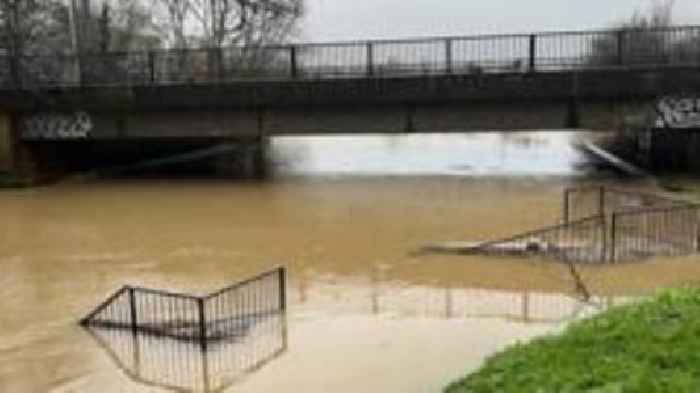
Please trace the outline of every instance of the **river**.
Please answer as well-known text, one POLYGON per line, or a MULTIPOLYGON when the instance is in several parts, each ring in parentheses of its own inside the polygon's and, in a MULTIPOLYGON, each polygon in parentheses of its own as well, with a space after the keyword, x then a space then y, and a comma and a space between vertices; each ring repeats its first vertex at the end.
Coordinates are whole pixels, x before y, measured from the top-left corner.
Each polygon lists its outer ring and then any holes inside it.
MULTIPOLYGON (((162 385, 187 387, 191 372, 170 367, 164 357, 177 364, 187 351, 171 348, 151 358, 152 377, 135 378, 102 346, 76 322, 115 289, 127 284, 202 293, 282 264, 290 268, 285 351, 249 373, 231 373, 237 377, 215 376, 225 392, 436 392, 449 382, 478 367, 487 356, 515 342, 561 330, 570 321, 661 287, 700 280, 700 269, 688 258, 583 270, 582 274, 598 302, 582 302, 566 267, 550 263, 471 256, 419 256, 414 252, 429 241, 486 240, 558 222, 562 190, 566 186, 619 181, 597 171, 571 144, 582 135, 564 132, 277 138, 271 143, 272 176, 263 182, 254 180, 146 178, 73 180, 40 188, 0 191, 0 299, 0 392, 168 392, 162 385)), ((220 365, 222 369, 238 367, 234 363, 220 365)))

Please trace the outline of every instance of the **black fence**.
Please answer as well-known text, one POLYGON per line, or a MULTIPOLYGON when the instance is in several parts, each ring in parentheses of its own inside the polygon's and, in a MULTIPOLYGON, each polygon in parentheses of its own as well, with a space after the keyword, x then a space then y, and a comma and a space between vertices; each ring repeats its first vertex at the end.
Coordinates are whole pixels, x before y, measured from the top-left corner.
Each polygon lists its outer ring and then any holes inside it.
POLYGON ((490 254, 533 255, 566 262, 579 263, 613 263, 633 261, 656 256, 683 256, 700 252, 700 205, 652 194, 602 187, 584 187, 565 190, 563 201, 563 224, 524 233, 508 238, 481 244, 474 248, 475 252, 490 254))
POLYGON ((648 193, 605 187, 580 187, 578 188, 569 188, 564 191, 563 200, 562 218, 564 223, 570 222, 593 216, 602 215, 609 217, 614 213, 618 212, 651 208, 686 206, 687 202, 648 193))
POLYGON ((130 330, 134 332, 200 342, 203 346, 209 342, 237 336, 244 336, 257 324, 286 311, 286 270, 282 267, 239 283, 206 296, 195 296, 137 287, 127 286, 120 289, 81 321, 83 326, 130 330))
POLYGON ((612 246, 611 253, 608 258, 611 262, 631 261, 656 256, 678 256, 689 255, 700 252, 700 234, 699 230, 700 220, 700 206, 695 205, 680 206, 632 211, 615 212, 612 216, 610 228, 612 246))
POLYGON ((508 238, 482 244, 478 248, 478 252, 496 255, 535 255, 566 262, 585 263, 592 263, 599 262, 605 259, 607 243, 605 220, 604 216, 593 216, 571 222, 521 234, 508 238))
POLYGON ((66 85, 105 85, 197 83, 244 79, 308 79, 350 77, 374 77, 431 74, 477 74, 485 72, 531 72, 643 66, 694 66, 700 64, 700 26, 677 26, 651 29, 636 29, 451 37, 441 37, 418 39, 296 44, 279 46, 233 47, 205 49, 162 50, 143 52, 84 54, 80 56, 55 55, 51 56, 18 56, 0 55, 0 63, 5 63, 0 74, 0 86, 7 88, 66 85))
POLYGON ((218 392, 222 391, 281 356, 287 349, 287 326, 283 313, 260 321, 246 336, 222 340, 210 344, 205 351, 199 343, 161 338, 146 334, 133 334, 129 330, 89 328, 87 330, 121 371, 134 382, 151 387, 155 386, 174 391, 218 392))

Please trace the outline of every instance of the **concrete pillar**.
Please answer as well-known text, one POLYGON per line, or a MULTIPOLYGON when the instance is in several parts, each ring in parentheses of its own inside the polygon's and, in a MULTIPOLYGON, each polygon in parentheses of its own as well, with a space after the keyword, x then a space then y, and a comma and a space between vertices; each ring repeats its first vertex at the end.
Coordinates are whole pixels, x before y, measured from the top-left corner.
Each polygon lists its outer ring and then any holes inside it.
POLYGON ((13 142, 11 120, 9 113, 4 112, 0 112, 0 173, 10 173, 14 171, 13 142))
POLYGON ((269 175, 270 163, 268 159, 270 144, 270 138, 266 137, 261 137, 256 141, 252 147, 252 175, 256 178, 260 179, 265 178, 269 175))
POLYGON ((4 112, 0 111, 0 176, 1 185, 16 185, 16 186, 37 184, 44 180, 48 179, 39 166, 38 156, 30 147, 21 140, 19 125, 19 120, 16 115, 10 112, 4 112))
POLYGON ((263 108, 258 108, 257 113, 257 137, 254 143, 252 151, 252 160, 253 170, 252 175, 256 178, 260 179, 265 178, 269 175, 269 168, 268 155, 270 144, 270 138, 268 135, 266 124, 266 110, 263 108))

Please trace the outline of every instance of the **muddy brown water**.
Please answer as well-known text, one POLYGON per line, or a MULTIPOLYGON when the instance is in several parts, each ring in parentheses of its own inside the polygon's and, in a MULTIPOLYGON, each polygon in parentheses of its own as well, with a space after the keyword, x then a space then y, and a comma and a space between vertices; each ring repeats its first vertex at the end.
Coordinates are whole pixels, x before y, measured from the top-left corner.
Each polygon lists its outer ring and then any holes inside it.
POLYGON ((176 364, 184 355, 177 347, 153 357, 151 384, 116 366, 115 359, 75 322, 115 289, 127 283, 181 291, 206 292, 283 263, 289 267, 289 310, 286 327, 287 350, 254 371, 229 379, 222 392, 435 392, 454 379, 479 366, 487 356, 515 342, 561 330, 569 321, 591 314, 608 305, 650 293, 661 287, 700 282, 700 266, 693 257, 581 270, 581 274, 598 302, 583 303, 566 267, 557 264, 490 257, 418 256, 411 254, 427 241, 484 240, 557 222, 563 186, 613 181, 585 175, 578 167, 582 159, 569 145, 571 134, 520 134, 521 140, 491 134, 469 138, 452 135, 275 141, 272 157, 279 171, 272 180, 261 182, 214 180, 76 180, 48 187, 0 192, 0 300, 0 392, 165 392, 166 380, 192 377, 191 371, 167 368, 163 356, 176 364), (384 159, 384 166, 366 161, 384 159))

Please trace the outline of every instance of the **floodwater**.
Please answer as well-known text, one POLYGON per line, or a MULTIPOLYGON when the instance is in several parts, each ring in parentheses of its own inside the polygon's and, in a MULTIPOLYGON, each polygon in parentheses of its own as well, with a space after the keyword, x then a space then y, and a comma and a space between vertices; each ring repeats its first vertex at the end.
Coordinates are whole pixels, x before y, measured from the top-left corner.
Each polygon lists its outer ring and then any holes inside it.
POLYGON ((615 180, 590 173, 585 158, 570 145, 579 135, 556 131, 548 133, 289 138, 275 139, 270 153, 276 173, 267 181, 116 179, 74 181, 43 188, 0 191, 0 299, 0 392, 153 392, 170 391, 281 392, 437 392, 449 382, 478 367, 487 356, 518 341, 561 330, 569 322, 664 286, 700 282, 700 267, 692 258, 652 261, 643 264, 584 269, 581 273, 594 299, 584 303, 566 267, 550 263, 474 256, 416 255, 422 244, 438 241, 490 239, 558 222, 563 187, 615 180), (203 293, 281 264, 289 266, 289 309, 286 322, 273 325, 260 343, 215 349, 204 356, 186 345, 147 340, 134 342, 116 333, 86 332, 76 322, 118 287, 127 284, 203 293), (139 372, 129 368, 135 351, 139 353, 139 372), (252 371, 240 366, 256 363, 252 371))

